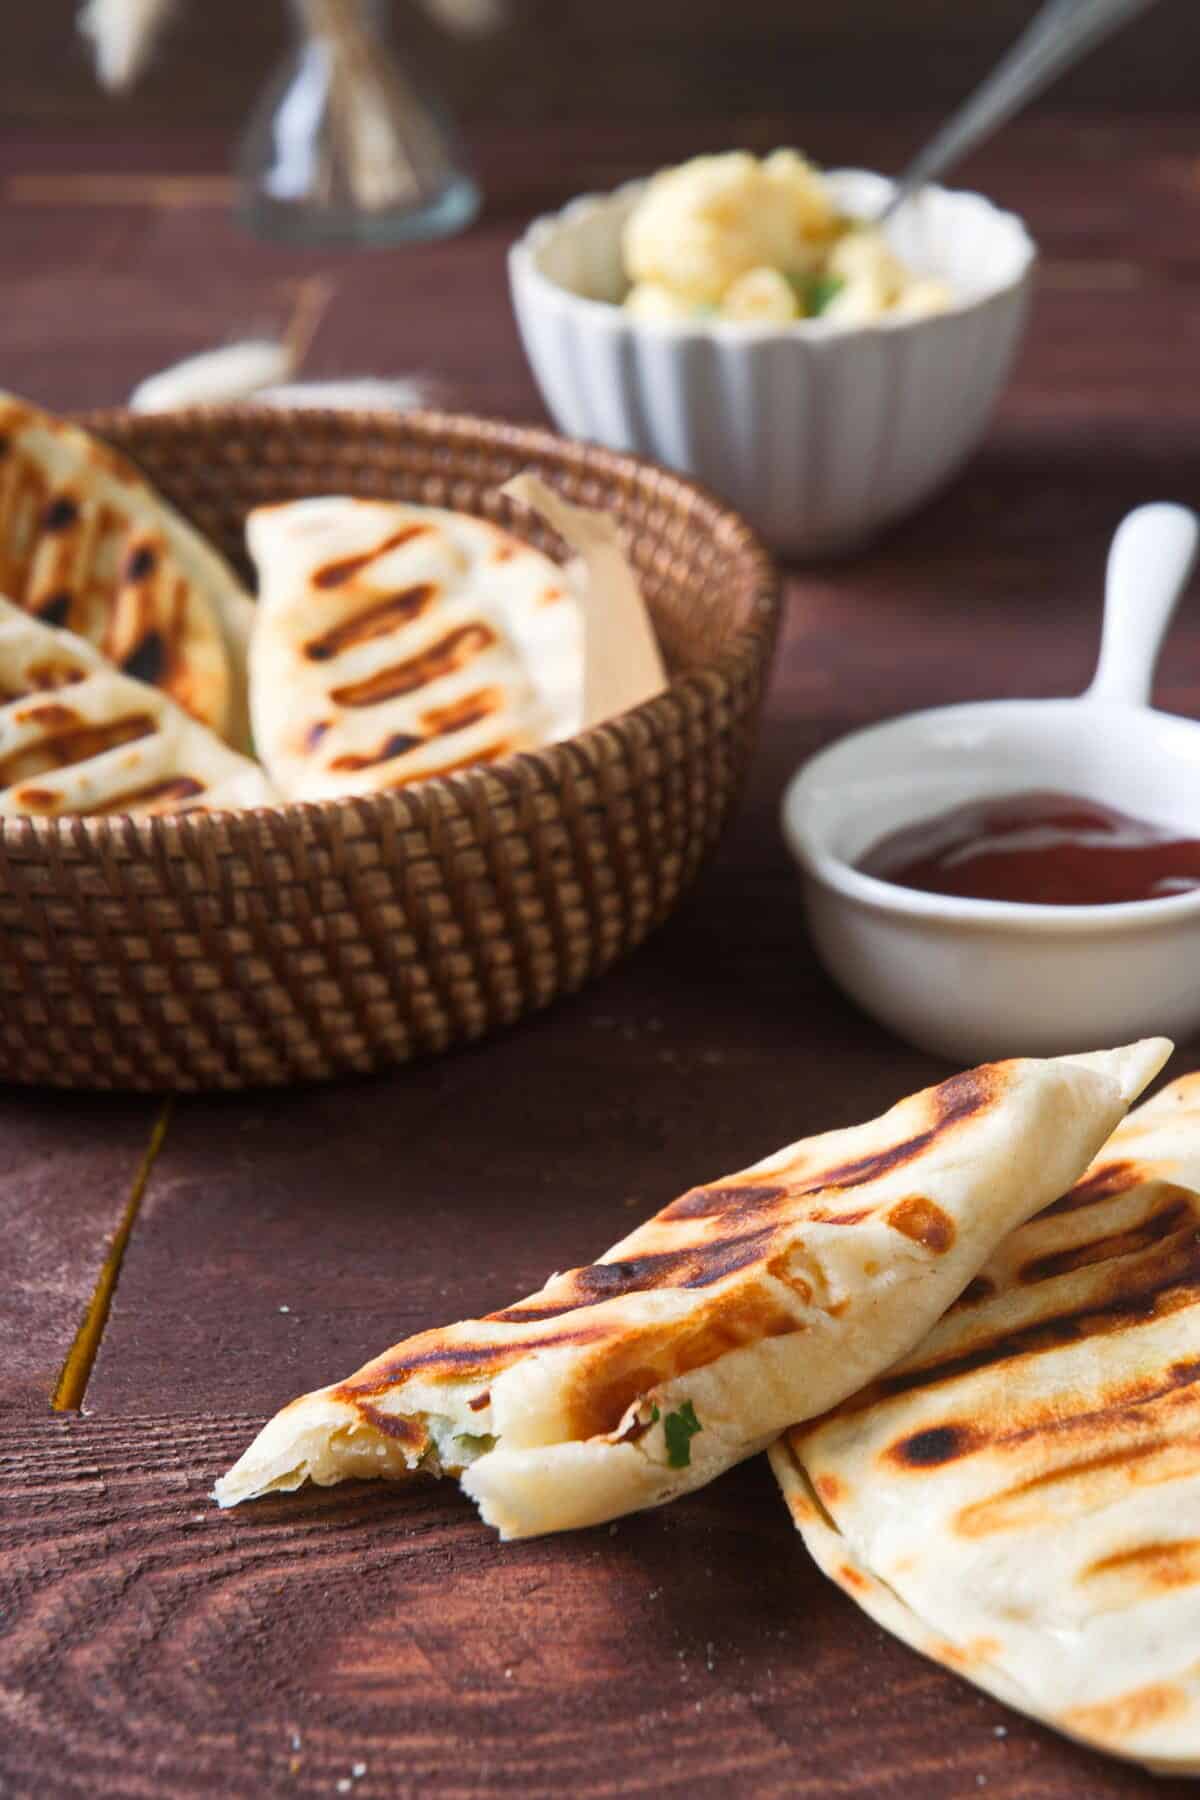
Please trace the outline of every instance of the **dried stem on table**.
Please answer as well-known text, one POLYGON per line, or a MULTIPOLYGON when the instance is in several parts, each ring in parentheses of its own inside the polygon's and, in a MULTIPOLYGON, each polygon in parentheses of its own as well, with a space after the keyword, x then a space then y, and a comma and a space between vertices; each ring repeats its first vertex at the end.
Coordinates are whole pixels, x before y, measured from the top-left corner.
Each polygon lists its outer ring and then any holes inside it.
POLYGON ((99 78, 104 86, 116 93, 130 89, 144 71, 168 21, 177 9, 177 0, 87 0, 80 10, 78 22, 80 31, 92 40, 99 78))

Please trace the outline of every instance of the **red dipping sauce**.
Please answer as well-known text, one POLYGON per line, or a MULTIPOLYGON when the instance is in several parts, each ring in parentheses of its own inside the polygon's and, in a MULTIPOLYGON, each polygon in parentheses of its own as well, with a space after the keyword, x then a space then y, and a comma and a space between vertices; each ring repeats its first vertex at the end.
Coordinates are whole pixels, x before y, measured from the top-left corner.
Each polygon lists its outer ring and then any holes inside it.
POLYGON ((1200 842, 1086 799, 1052 792, 1027 792, 969 803, 896 832, 876 843, 858 863, 860 871, 894 884, 935 894, 1046 905, 1102 905, 1166 897, 1200 889, 1200 842))

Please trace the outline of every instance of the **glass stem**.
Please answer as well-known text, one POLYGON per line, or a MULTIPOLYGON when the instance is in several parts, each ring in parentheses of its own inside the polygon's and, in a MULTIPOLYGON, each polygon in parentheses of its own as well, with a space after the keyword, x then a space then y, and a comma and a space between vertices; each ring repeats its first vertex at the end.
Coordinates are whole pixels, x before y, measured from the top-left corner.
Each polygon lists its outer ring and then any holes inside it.
POLYGON ((384 0, 287 0, 297 31, 297 47, 261 100, 244 139, 241 158, 245 215, 256 228, 271 236, 343 238, 382 243, 458 230, 474 216, 479 199, 451 122, 435 96, 425 91, 391 41, 389 9, 384 0))

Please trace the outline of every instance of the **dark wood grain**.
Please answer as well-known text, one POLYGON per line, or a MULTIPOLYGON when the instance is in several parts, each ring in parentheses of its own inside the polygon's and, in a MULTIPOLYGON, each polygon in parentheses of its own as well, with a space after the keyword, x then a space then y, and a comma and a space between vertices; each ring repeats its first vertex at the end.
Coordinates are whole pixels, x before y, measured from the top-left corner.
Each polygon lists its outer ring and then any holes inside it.
MULTIPOLYGON (((229 212, 232 188, 220 185, 222 142, 208 133, 173 133, 133 140, 64 133, 50 145, 38 133, 9 134, 1 186, 6 308, 0 314, 0 383, 59 407, 101 406, 121 402, 136 382, 166 362, 240 333, 277 329, 290 312, 300 281, 319 275, 330 296, 304 371, 313 375, 425 373, 451 402, 524 419, 542 415, 508 307, 505 253, 527 215, 738 135, 761 149, 787 139, 796 121, 764 116, 750 123, 672 118, 634 133, 578 122, 555 128, 489 128, 480 139, 482 173, 490 195, 481 223, 459 240, 364 254, 301 251, 258 243, 238 229, 229 212), (94 198, 99 177, 125 182, 123 204, 94 198), (159 196, 163 174, 186 180, 159 196)), ((1035 316, 1018 378, 1001 408, 1001 425, 1029 428, 993 439, 999 453, 1123 455, 1175 458, 1174 490, 1197 481, 1188 453, 1194 416, 1191 390, 1178 369, 1200 350, 1200 318, 1193 300, 1200 259, 1200 193, 1193 128, 1188 122, 1108 118, 1024 123, 965 163, 960 178, 1023 214, 1045 250, 1035 316)), ((816 113, 806 121, 806 142, 820 161, 895 168, 919 139, 927 120, 816 113)))
MULTIPOLYGON (((603 7, 551 0, 506 0, 507 29, 484 39, 456 38, 433 27, 416 0, 392 0, 398 38, 468 120, 567 121, 580 117, 652 123, 662 117, 793 110, 800 119, 817 110, 948 108, 982 77, 1031 17, 1031 0, 992 0, 964 7, 941 0, 837 0, 836 4, 796 5, 793 0, 652 0, 607 0, 603 7)), ((75 0, 42 0, 41 5, 10 8, 0 75, 0 116, 16 121, 148 125, 198 121, 238 130, 289 42, 284 0, 183 0, 148 77, 122 101, 98 91, 87 54, 74 29, 75 0)), ((1053 98, 1058 107, 1192 108, 1200 22, 1189 0, 1160 0, 1159 7, 1060 81, 1053 98)))
MULTIPOLYGON (((500 1549, 452 1489, 345 1488, 220 1516, 204 1495, 267 1411, 298 1390, 341 1374, 409 1329, 496 1305, 597 1250, 670 1195, 805 1132, 866 1117, 944 1068, 893 1041, 835 993, 813 962, 776 820, 780 791, 797 761, 852 724, 951 698, 1070 692, 1085 684, 1095 650, 1105 542, 1124 510, 1151 497, 1200 501, 1200 423, 1187 373, 1197 350, 1200 200, 1191 123, 1099 118, 1022 123, 963 175, 1029 216, 1046 254, 1029 346, 984 449, 948 493, 861 558, 796 575, 761 748, 737 826, 684 909, 639 955, 589 991, 485 1046, 375 1082, 179 1105, 148 1187, 80 1419, 45 1418, 45 1403, 150 1133, 152 1104, 1 1094, 0 1270, 17 1272, 0 1318, 0 1795, 132 1796, 354 1793, 840 1795, 906 1800, 1066 1800, 1175 1791, 1032 1727, 887 1639, 815 1573, 760 1462, 665 1512, 584 1536, 500 1549)), ((491 197, 482 225, 454 243, 365 257, 288 253, 244 239, 228 220, 220 135, 12 134, 4 147, 0 381, 65 408, 111 402, 164 360, 287 314, 300 280, 321 274, 332 295, 309 359, 310 373, 429 372, 456 403, 527 418, 540 413, 506 305, 503 251, 529 211, 731 136, 733 123, 692 114, 625 131, 581 120, 477 133, 491 197), (93 177, 116 174, 134 184, 106 198, 93 177)), ((822 158, 895 166, 922 120, 809 117, 806 138, 822 158)), ((1161 703, 1200 714, 1200 634, 1193 602, 1163 658, 1161 703)), ((761 147, 792 134, 796 121, 762 116, 744 134, 761 147)))
POLYGON ((97 1276, 122 1217, 152 1127, 155 1107, 144 1099, 112 1103, 83 1096, 65 1106, 57 1096, 0 1089, 0 1413, 45 1411, 94 1289, 97 1276))
POLYGON ((188 1417, 34 1424, 0 1461, 0 1792, 84 1800, 168 1795, 328 1795, 348 1780, 355 1795, 565 1795, 844 1796, 860 1800, 959 1800, 980 1790, 991 1800, 1120 1800, 1150 1791, 1165 1800, 1192 1790, 1104 1762, 1031 1725, 908 1653, 843 1601, 807 1559, 760 1460, 680 1506, 600 1530, 500 1549, 458 1497, 426 1484, 402 1490, 358 1485, 259 1504, 252 1513, 219 1514, 205 1498, 213 1467, 231 1456, 249 1422, 188 1417))

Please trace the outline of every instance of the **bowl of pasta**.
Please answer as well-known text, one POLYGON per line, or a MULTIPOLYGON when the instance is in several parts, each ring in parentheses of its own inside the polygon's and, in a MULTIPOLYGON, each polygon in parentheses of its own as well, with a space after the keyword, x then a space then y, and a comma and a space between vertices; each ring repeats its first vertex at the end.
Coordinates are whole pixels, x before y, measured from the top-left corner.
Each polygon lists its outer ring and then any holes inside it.
POLYGON ((510 252, 510 285, 521 338, 550 412, 568 434, 660 461, 703 482, 745 515, 776 550, 808 557, 852 551, 919 505, 944 484, 978 444, 1017 353, 1027 314, 1037 249, 1021 220, 974 193, 927 186, 877 228, 892 183, 862 169, 819 172, 792 150, 758 159, 745 151, 702 157, 603 195, 586 196, 534 222, 510 252))

